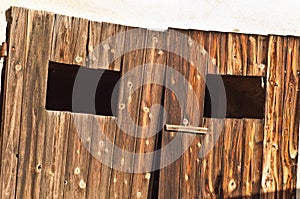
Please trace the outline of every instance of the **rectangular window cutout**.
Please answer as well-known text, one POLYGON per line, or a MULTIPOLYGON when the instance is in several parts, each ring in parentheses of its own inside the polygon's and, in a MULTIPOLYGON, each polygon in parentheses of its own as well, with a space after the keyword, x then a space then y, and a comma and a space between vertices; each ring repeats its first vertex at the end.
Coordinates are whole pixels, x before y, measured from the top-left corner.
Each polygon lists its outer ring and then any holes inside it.
POLYGON ((117 103, 117 99, 111 100, 114 88, 117 95, 119 91, 117 87, 115 88, 120 77, 120 73, 121 72, 101 69, 91 69, 84 67, 75 65, 71 65, 53 62, 49 62, 48 79, 47 87, 46 108, 47 110, 64 111, 68 111, 78 113, 84 113, 108 116, 113 116, 114 111, 116 114, 117 103), (76 88, 73 86, 76 85, 76 88))
POLYGON ((244 76, 222 75, 216 75, 208 74, 206 77, 205 106, 204 104, 204 117, 213 118, 224 118, 224 114, 226 118, 253 118, 260 119, 264 118, 264 113, 266 90, 265 77, 244 76), (222 114, 223 103, 219 101, 224 99, 224 94, 222 97, 222 84, 224 84, 226 100, 227 101, 226 106, 227 106, 226 113, 222 114), (212 100, 214 103, 214 110, 212 107, 212 100))

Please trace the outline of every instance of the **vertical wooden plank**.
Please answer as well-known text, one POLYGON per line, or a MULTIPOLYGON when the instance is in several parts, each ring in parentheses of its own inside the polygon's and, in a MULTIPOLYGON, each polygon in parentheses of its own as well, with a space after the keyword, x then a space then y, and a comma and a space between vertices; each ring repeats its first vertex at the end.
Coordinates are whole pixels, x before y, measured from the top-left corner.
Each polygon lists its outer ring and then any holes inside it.
POLYGON ((295 125, 299 122, 299 118, 297 121, 297 101, 299 86, 299 77, 297 73, 299 61, 299 39, 293 37, 289 37, 287 46, 288 46, 286 53, 287 55, 285 73, 285 82, 284 99, 283 110, 282 133, 282 137, 280 150, 281 156, 281 163, 283 175, 283 179, 282 190, 286 190, 283 194, 283 198, 290 198, 294 196, 296 187, 296 181, 297 159, 296 159, 298 152, 298 133, 295 129, 295 125))
POLYGON ((56 15, 55 18, 54 32, 52 42, 51 61, 59 62, 67 64, 72 64, 83 65, 86 57, 86 50, 88 35, 88 20, 80 18, 76 18, 68 16, 56 15))
MULTIPOLYGON (((82 148, 80 140, 74 127, 74 114, 63 114, 59 116, 60 121, 65 121, 64 125, 69 125, 63 129, 63 133, 61 130, 55 132, 53 137, 47 135, 46 139, 49 143, 53 143, 52 150, 49 149, 44 152, 44 160, 46 164, 45 172, 43 174, 43 181, 50 183, 53 187, 45 185, 41 187, 41 194, 46 193, 51 193, 55 196, 62 197, 69 194, 67 190, 72 189, 72 195, 77 187, 75 184, 76 183, 72 175, 70 175, 70 171, 74 167, 73 163, 76 164, 79 160, 75 158, 82 155, 81 160, 90 156, 83 152, 74 157, 74 161, 73 162, 66 157, 73 158, 73 151, 68 151, 75 148, 70 148, 70 145, 82 148), (54 162, 58 164, 53 166, 48 162, 54 162), (63 134, 58 136, 57 133, 63 134), (69 128, 70 125, 73 128, 69 128), (54 175, 57 178, 53 178, 54 175)), ((55 15, 54 31, 52 37, 51 61, 60 62, 68 64, 83 64, 86 56, 86 50, 88 26, 88 21, 86 20, 59 15, 55 15)), ((55 116, 52 115, 51 112, 47 112, 48 121, 55 120, 55 116)), ((84 170, 82 173, 86 172, 87 168, 78 168, 84 170)), ((82 193, 82 192, 74 193, 74 195, 82 193)), ((89 167, 86 164, 85 167, 89 167)), ((89 161, 84 161, 85 163, 89 161)))
MULTIPOLYGON (((297 93, 298 91, 297 103, 296 110, 298 110, 296 114, 296 120, 294 130, 296 132, 298 132, 298 137, 296 139, 298 142, 298 150, 297 167, 297 173, 296 190, 296 197, 297 199, 300 198, 300 163, 299 149, 300 149, 300 114, 300 59, 298 59, 298 67, 297 71, 298 79, 298 86, 297 93)), ((296 39, 298 40, 298 38, 296 39)), ((298 42, 300 41, 296 41, 298 42)))
POLYGON ((116 51, 122 52, 124 48, 124 34, 123 33, 127 27, 123 26, 109 23, 102 22, 104 23, 91 22, 90 23, 89 33, 88 56, 90 64, 94 68, 99 68, 120 71, 121 65, 121 58, 115 58, 116 51))
POLYGON ((268 59, 267 84, 267 91, 265 111, 264 139, 263 148, 263 155, 262 186, 261 192, 266 194, 266 197, 269 198, 282 197, 282 192, 277 191, 282 189, 282 169, 280 165, 280 155, 282 131, 282 118, 284 82, 284 67, 286 47, 286 39, 278 36, 269 36, 268 59))
POLYGON ((222 74, 226 74, 227 72, 227 53, 228 43, 227 34, 223 33, 215 32, 211 32, 209 38, 209 48, 208 52, 210 56, 211 60, 211 61, 208 66, 208 73, 211 74, 216 74, 214 73, 222 74))
MULTIPOLYGON (((184 75, 185 75, 189 83, 188 92, 187 90, 186 98, 187 102, 184 108, 183 114, 184 118, 189 123, 186 125, 197 126, 202 126, 204 101, 205 87, 205 78, 208 60, 208 55, 203 48, 198 42, 202 40, 201 35, 196 32, 191 31, 193 32, 189 32, 188 46, 184 45, 183 46, 182 50, 188 53, 189 60, 182 62, 183 66, 186 70, 184 75)), ((190 143, 190 137, 184 136, 182 142, 183 147, 188 149, 181 157, 180 188, 180 198, 194 198, 198 196, 197 189, 197 183, 199 182, 197 178, 197 161, 199 154, 199 148, 198 146, 202 136, 204 135, 197 135, 194 139, 192 143, 190 143)))
MULTIPOLYGON (((243 146, 244 150, 240 151, 244 153, 243 161, 242 178, 242 185, 241 183, 242 188, 242 192, 241 196, 246 197, 248 197, 255 193, 252 192, 252 178, 251 171, 252 165, 255 160, 253 160, 254 142, 254 133, 256 129, 253 129, 252 123, 250 121, 244 120, 244 124, 243 141, 244 141, 243 146)), ((257 160, 259 159, 258 157, 257 160)))
POLYGON ((86 198, 98 198, 100 199, 105 198, 109 198, 109 187, 111 174, 111 170, 110 165, 105 165, 101 162, 104 162, 104 159, 109 158, 111 161, 112 152, 112 148, 109 148, 108 140, 113 142, 115 137, 116 127, 115 118, 112 117, 94 116, 91 118, 92 122, 89 128, 90 134, 92 134, 91 141, 91 146, 90 151, 93 155, 90 159, 88 175, 86 186, 87 186, 86 191, 86 198))
POLYGON ((65 180, 65 171, 68 137, 70 122, 70 113, 62 112, 47 111, 45 136, 43 150, 42 176, 41 183, 40 194, 40 198, 48 197, 51 198, 63 198, 63 192, 66 181, 65 180))
POLYGON ((217 63, 220 63, 218 62, 217 61, 217 45, 219 45, 220 41, 220 33, 218 33, 210 32, 209 34, 208 41, 209 39, 208 49, 208 51, 207 49, 210 59, 208 66, 207 72, 210 74, 215 74, 217 71, 217 63))
POLYGON ((91 144, 90 130, 93 124, 93 115, 83 114, 76 114, 72 113, 71 117, 68 142, 67 157, 66 164, 65 177, 66 183, 64 191, 64 198, 86 198, 86 189, 87 179, 89 168, 89 164, 90 152, 89 152, 91 144))
MULTIPOLYGON (((67 198, 78 198, 85 197, 88 171, 90 154, 84 146, 82 142, 87 142, 78 136, 81 131, 89 128, 90 120, 89 116, 82 114, 71 114, 69 131, 68 136, 66 160, 65 168, 64 177, 65 175, 65 183, 63 196, 67 198)), ((52 42, 51 61, 60 62, 68 64, 72 64, 83 65, 85 59, 87 55, 86 53, 88 36, 88 20, 60 15, 56 15, 55 20, 53 38, 52 42)))
POLYGON ((218 70, 218 74, 226 74, 227 68, 227 49, 228 43, 227 34, 225 33, 221 33, 220 43, 219 52, 218 50, 219 56, 218 54, 219 60, 220 65, 219 63, 220 68, 219 66, 218 70))
POLYGON ((28 41, 25 39, 28 35, 27 29, 28 25, 28 11, 27 9, 12 7, 10 11, 10 17, 8 22, 9 28, 8 42, 9 50, 8 48, 9 53, 5 70, 5 76, 4 85, 2 114, 1 131, 1 152, 0 156, 1 158, 0 169, 1 167, 0 176, 0 198, 12 198, 15 196, 16 186, 17 170, 19 151, 19 140, 21 120, 22 97, 23 93, 23 77, 26 66, 27 59, 28 41))
POLYGON ((249 61, 248 52, 249 36, 250 35, 240 34, 239 36, 241 44, 241 57, 242 71, 239 72, 241 72, 240 75, 244 75, 244 71, 246 71, 248 67, 248 59, 249 61))
MULTIPOLYGON (((156 159, 160 157, 144 158, 143 154, 155 151, 156 149, 160 129, 158 128, 162 126, 162 112, 158 109, 151 109, 155 106, 162 104, 164 90, 163 85, 165 78, 166 62, 167 52, 163 49, 167 49, 167 32, 147 31, 147 41, 146 45, 147 47, 144 60, 145 68, 143 74, 143 80, 142 95, 139 110, 139 120, 138 124, 143 128, 136 133, 141 137, 136 139, 136 146, 135 153, 142 154, 136 159, 134 159, 134 164, 135 170, 141 170, 150 165, 150 169, 154 162, 158 163, 156 159)), ((144 198, 150 197, 151 193, 151 178, 153 178, 154 172, 148 171, 150 172, 138 173, 133 174, 131 198, 137 198, 137 196, 144 198)))
MULTIPOLYGON (((120 34, 125 31, 126 27, 124 26, 106 23, 90 22, 89 33, 89 53, 88 58, 90 59, 90 63, 88 67, 95 68, 109 69, 112 70, 119 71, 121 67, 121 58, 114 59, 114 51, 124 52, 124 35, 120 34)), ((95 129, 93 128, 91 147, 93 158, 91 155, 87 183, 86 196, 89 198, 109 198, 109 188, 112 169, 106 165, 102 164, 100 161, 103 156, 108 155, 105 151, 106 145, 105 138, 95 129), (93 156, 98 155, 97 158, 93 156)), ((95 116, 93 127, 97 128, 101 127, 102 131, 111 142, 114 143, 115 136, 117 129, 114 117, 101 117, 95 116)), ((113 151, 109 151, 109 154, 112 155, 113 151)))
MULTIPOLYGON (((296 132, 298 132, 298 139, 297 137, 298 143, 298 151, 300 147, 299 148, 300 142, 299 144, 300 132, 300 98, 299 93, 300 93, 298 89, 298 99, 297 108, 298 112, 296 117, 298 121, 298 124, 296 124, 294 129, 295 129, 296 132)), ((300 173, 300 166, 299 168, 300 162, 300 157, 298 154, 297 163, 297 170, 296 175, 297 173, 296 190, 296 199, 299 199, 300 197, 300 177, 299 179, 300 173)), ((300 88, 300 86, 298 83, 298 88, 300 88)), ((300 71, 300 68, 298 64, 299 69, 300 71)), ((299 72, 298 75, 300 76, 299 72)))
POLYGON ((26 55, 27 57, 26 68, 24 76, 23 95, 21 119, 20 150, 16 198, 26 198, 31 197, 35 198, 39 197, 41 181, 41 174, 43 159, 43 152, 45 133, 45 122, 46 117, 45 108, 47 79, 46 77, 48 69, 48 61, 50 56, 51 40, 53 30, 54 14, 38 11, 28 11, 28 35, 26 39, 28 43, 27 47, 28 51, 26 55))
POLYGON ((204 139, 202 137, 201 141, 197 144, 199 148, 203 145, 208 141, 211 141, 211 139, 218 139, 214 141, 216 143, 212 150, 206 156, 201 159, 197 159, 197 167, 198 189, 198 198, 223 198, 222 180, 223 182, 223 173, 222 156, 224 151, 223 149, 224 123, 224 119, 217 119, 205 118, 203 126, 210 129, 210 134, 208 138, 204 139), (217 132, 219 135, 219 137, 216 136, 217 132))
POLYGON ((242 166, 243 164, 242 171, 242 179, 241 183, 242 187, 242 193, 239 197, 255 197, 259 195, 260 189, 261 176, 262 160, 262 152, 263 146, 262 148, 263 134, 263 124, 261 120, 249 119, 245 119, 243 126, 243 147, 239 150, 243 157, 242 166))
POLYGON ((136 29, 128 29, 125 35, 125 52, 129 52, 123 56, 122 72, 122 76, 126 75, 127 73, 131 71, 131 75, 127 75, 127 78, 122 80, 119 89, 119 99, 118 124, 127 132, 123 132, 121 128, 116 132, 115 145, 122 149, 122 153, 118 154, 114 152, 113 163, 115 165, 119 164, 122 171, 114 169, 112 172, 110 184, 110 198, 128 198, 131 194, 131 189, 130 182, 132 181, 133 161, 133 155, 128 155, 128 152, 135 152, 135 137, 137 129, 137 124, 139 116, 139 109, 141 97, 141 89, 133 90, 136 85, 141 85, 143 71, 143 67, 138 67, 142 65, 144 60, 144 48, 147 30, 138 28, 136 29), (128 122, 129 116, 133 122, 133 123, 128 122), (137 50, 132 50, 137 47, 141 48, 137 50), (136 66, 138 68, 132 71, 136 66))
POLYGON ((265 76, 266 76, 268 57, 268 37, 265 36, 249 35, 248 50, 248 63, 247 67, 244 67, 243 74, 244 75, 265 76))
POLYGON ((263 148, 264 128, 264 122, 262 121, 255 121, 255 123, 253 127, 253 129, 255 129, 253 141, 254 146, 253 147, 253 162, 251 166, 252 186, 252 192, 251 194, 255 196, 259 196, 261 187, 262 175, 263 152, 263 148))
MULTIPOLYGON (((164 107, 166 111, 166 124, 182 124, 184 107, 180 107, 176 98, 175 94, 185 96, 187 91, 188 90, 184 89, 186 85, 178 79, 178 78, 169 67, 166 72, 166 86, 170 88, 172 84, 174 85, 182 91, 182 93, 174 93, 170 90, 166 88, 164 95, 165 96, 164 103, 164 107)), ((180 189, 180 173, 181 159, 179 158, 169 165, 165 167, 160 170, 159 191, 158 198, 179 198, 180 196, 179 187, 180 189)), ((169 35, 168 48, 178 52, 178 54, 171 53, 169 50, 167 61, 167 65, 173 68, 179 72, 185 77, 185 72, 186 68, 183 67, 182 52, 183 45, 187 45, 187 39, 181 36, 183 33, 176 30, 169 30, 169 35)), ((168 132, 164 130, 162 132, 162 140, 161 147, 165 146, 176 136, 182 136, 177 134, 174 132, 168 132)), ((164 161, 168 161, 173 154, 170 150, 170 152, 161 154, 161 165, 164 161)), ((181 147, 181 143, 182 142, 178 143, 178 147, 181 147)), ((186 104, 185 97, 183 104, 186 104)))
POLYGON ((224 128, 225 128, 223 140, 223 144, 224 148, 222 161, 223 169, 223 175, 224 175, 222 184, 224 196, 225 198, 230 197, 240 197, 242 194, 242 187, 241 183, 242 179, 242 155, 241 151, 243 142, 242 136, 243 132, 243 120, 233 119, 226 119, 224 128))
POLYGON ((243 71, 243 67, 247 67, 247 65, 242 65, 246 63, 245 62, 243 59, 245 59, 247 54, 245 53, 246 51, 247 46, 245 44, 246 38, 242 37, 242 35, 236 34, 228 33, 228 41, 227 46, 228 44, 227 54, 228 58, 227 56, 227 75, 242 75, 243 71), (243 40, 243 41, 241 40, 242 38, 243 40))

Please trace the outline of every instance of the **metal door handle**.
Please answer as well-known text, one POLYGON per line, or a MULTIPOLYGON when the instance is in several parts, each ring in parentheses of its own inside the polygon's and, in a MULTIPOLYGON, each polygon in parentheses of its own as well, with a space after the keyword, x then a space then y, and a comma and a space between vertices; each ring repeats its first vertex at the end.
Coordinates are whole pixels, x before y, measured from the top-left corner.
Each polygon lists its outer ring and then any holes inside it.
POLYGON ((184 133, 199 134, 207 134, 207 133, 209 129, 204 127, 185 126, 178 125, 174 125, 166 124, 165 126, 165 130, 168 131, 175 131, 184 133))

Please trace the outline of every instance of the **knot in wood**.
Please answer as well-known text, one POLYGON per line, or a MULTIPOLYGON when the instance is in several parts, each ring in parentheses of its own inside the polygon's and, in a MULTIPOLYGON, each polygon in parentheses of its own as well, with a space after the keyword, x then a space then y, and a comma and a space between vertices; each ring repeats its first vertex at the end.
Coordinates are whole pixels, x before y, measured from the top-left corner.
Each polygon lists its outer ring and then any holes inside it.
POLYGON ((142 194, 140 193, 142 192, 137 192, 137 197, 140 198, 142 194))
POLYGON ((75 59, 75 60, 77 63, 81 63, 83 60, 83 58, 79 56, 78 55, 75 59))
POLYGON ((16 71, 20 71, 22 68, 23 67, 19 64, 18 63, 15 67, 15 68, 16 71))
POLYGON ((36 171, 39 173, 41 172, 42 166, 41 165, 37 165, 36 171))
POLYGON ((74 174, 77 175, 80 173, 80 168, 78 167, 76 167, 74 171, 74 174))
POLYGON ((79 183, 79 187, 82 189, 85 189, 86 187, 86 183, 81 179, 79 183))
POLYGON ((193 40, 190 38, 189 37, 188 42, 188 43, 190 47, 193 43, 193 40))
POLYGON ((229 181, 228 188, 229 193, 233 192, 235 189, 236 191, 237 185, 234 179, 232 179, 229 181))
POLYGON ((158 41, 157 37, 154 36, 153 38, 153 42, 156 43, 158 43, 158 41))

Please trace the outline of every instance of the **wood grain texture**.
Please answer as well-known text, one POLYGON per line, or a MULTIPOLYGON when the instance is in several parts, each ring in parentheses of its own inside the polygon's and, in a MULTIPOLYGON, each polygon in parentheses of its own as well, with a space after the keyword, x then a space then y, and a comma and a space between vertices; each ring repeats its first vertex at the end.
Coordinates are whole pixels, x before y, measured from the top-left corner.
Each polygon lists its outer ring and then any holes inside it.
POLYGON ((114 144, 123 150, 119 153, 114 152, 113 163, 115 165, 120 165, 120 170, 114 169, 112 172, 110 184, 110 197, 121 198, 128 198, 131 194, 131 183, 133 174, 132 174, 134 167, 133 163, 134 163, 133 155, 128 155, 128 152, 134 152, 136 147, 135 141, 137 130, 137 124, 139 116, 139 107, 141 99, 141 89, 134 89, 136 85, 141 85, 144 67, 142 66, 144 59, 144 51, 143 47, 145 44, 147 30, 138 28, 136 29, 129 28, 125 35, 125 52, 129 52, 123 56, 123 58, 122 71, 121 69, 122 76, 127 75, 127 77, 120 81, 119 94, 118 124, 119 128, 116 133, 115 141, 114 144), (141 49, 133 50, 137 47, 141 49), (128 122, 129 117, 132 122, 128 122), (130 75, 126 74, 130 72, 130 75))
POLYGON ((222 74, 226 74, 226 66, 227 48, 228 44, 227 43, 227 38, 226 40, 227 35, 224 33, 215 32, 211 32, 209 35, 209 40, 208 53, 210 56, 210 63, 208 66, 208 73, 215 74, 215 73, 222 74))
POLYGON ((21 128, 19 152, 18 174, 16 198, 39 198, 41 182, 41 175, 43 167, 43 154, 45 134, 45 125, 46 117, 45 108, 47 79, 46 77, 48 69, 48 61, 50 57, 51 40, 53 29, 54 15, 50 13, 38 11, 28 11, 28 29, 26 53, 27 58, 26 63, 26 68, 24 76, 23 89, 23 94, 21 120, 21 128))
MULTIPOLYGON (((167 65, 171 68, 167 68, 166 73, 166 82, 165 84, 168 89, 165 90, 164 97, 164 107, 166 111, 166 124, 182 124, 184 116, 184 107, 180 107, 177 97, 180 95, 184 96, 181 106, 185 106, 183 105, 186 104, 186 92, 188 91, 183 88, 187 85, 179 81, 180 76, 176 75, 172 70, 172 68, 179 72, 184 78, 186 74, 185 69, 182 64, 184 58, 181 56, 182 46, 187 44, 187 37, 182 36, 183 33, 177 30, 173 30, 169 33, 168 50, 167 65), (175 91, 171 91, 170 88, 172 88, 172 84, 176 84, 177 89, 182 91, 182 94, 175 91), (176 52, 177 50, 177 54, 171 52, 176 52)), ((180 173, 181 159, 179 158, 167 166, 160 169, 159 185, 159 189, 158 198, 179 198, 180 196, 179 187, 180 189, 180 173)), ((179 136, 178 146, 178 150, 181 150, 181 135, 176 133, 163 130, 162 133, 162 137, 161 148, 169 144, 169 143, 175 136, 179 136)), ((168 162, 172 160, 175 153, 175 151, 168 151, 161 154, 161 165, 164 165, 164 162, 168 162)))
POLYGON ((90 68, 99 68, 120 71, 121 65, 121 57, 115 57, 124 51, 124 43, 126 26, 117 25, 117 24, 91 22, 90 20, 89 25, 89 34, 88 53, 88 57, 90 68))
POLYGON ((252 35, 241 34, 227 33, 211 32, 209 35, 209 42, 207 50, 209 54, 211 59, 208 68, 208 73, 217 74, 215 73, 226 75, 241 75, 260 76, 264 76, 266 75, 268 51, 267 41, 268 37, 264 36, 252 35))
POLYGON ((263 120, 247 119, 243 119, 243 130, 242 137, 243 135, 242 158, 242 179, 241 184, 242 192, 240 195, 244 197, 248 197, 255 196, 259 195, 260 191, 261 183, 262 161, 263 143, 263 120))
POLYGON ((111 173, 113 148, 110 147, 109 142, 114 143, 115 133, 117 129, 116 125, 115 118, 111 117, 95 116, 91 118, 92 122, 91 126, 89 128, 90 134, 92 135, 91 140, 91 146, 90 151, 92 155, 89 161, 89 168, 88 172, 87 181, 86 198, 98 198, 100 199, 105 198, 109 198, 109 186, 111 178, 111 173))
POLYGON ((228 43, 227 54, 228 54, 227 61, 227 70, 226 74, 231 75, 242 75, 243 73, 243 67, 247 67, 247 35, 245 35, 233 34, 229 33, 227 39, 228 37, 228 43))
POLYGON ((54 32, 52 42, 51 61, 59 62, 67 64, 72 64, 83 65, 87 54, 86 50, 88 35, 88 20, 84 19, 60 15, 55 16, 54 32))
MULTIPOLYGON (((90 145, 86 143, 88 138, 81 134, 84 131, 88 131, 92 116, 72 113, 70 119, 70 125, 68 134, 67 145, 66 161, 65 166, 64 180, 65 184, 63 192, 63 196, 67 198, 81 198, 85 197, 86 191, 86 187, 89 165, 90 154, 88 150, 90 145), (87 149, 84 147, 87 146, 87 149)), ((72 64, 83 65, 84 62, 87 55, 88 35, 88 20, 84 19, 65 16, 60 15, 56 15, 55 20, 53 38, 52 42, 51 61, 59 62, 63 62, 67 64, 72 64)))
POLYGON ((243 74, 245 75, 266 76, 268 57, 268 38, 267 36, 253 35, 248 35, 248 40, 247 57, 248 57, 247 64, 248 62, 247 67, 243 67, 243 74))
MULTIPOLYGON (((255 197, 259 196, 261 177, 262 159, 257 157, 261 157, 262 153, 263 124, 262 120, 248 119, 211 119, 205 118, 204 122, 204 126, 210 128, 212 135, 220 132, 220 136, 216 141, 216 143, 213 149, 207 156, 202 159, 198 159, 197 164, 197 178, 201 179, 198 185, 198 198, 230 198, 251 197, 255 197)), ((207 139, 216 139, 216 137, 212 136, 207 139)), ((204 141, 201 139, 200 145, 201 147, 204 141)))
POLYGON ((281 166, 283 170, 283 183, 281 190, 286 190, 283 195, 283 198, 290 198, 294 196, 296 187, 296 178, 295 174, 297 170, 297 159, 296 159, 298 152, 298 133, 295 127, 299 122, 299 118, 297 118, 297 99, 299 95, 299 77, 297 73, 299 65, 299 40, 293 37, 289 37, 287 43, 286 59, 285 70, 284 91, 284 95, 282 130, 282 139, 280 145, 281 166))
MULTIPOLYGON (((199 45, 204 35, 199 34, 194 31, 189 31, 188 45, 182 49, 188 53, 189 60, 184 62, 183 67, 186 68, 186 74, 184 74, 187 79, 189 84, 189 88, 187 92, 186 97, 187 102, 184 108, 184 117, 188 122, 187 126, 197 126, 201 127, 202 125, 204 107, 205 77, 207 68, 208 58, 208 54, 204 51, 203 46, 199 45)), ((183 148, 187 149, 184 153, 181 158, 180 184, 180 188, 179 190, 181 198, 194 198, 198 196, 197 184, 199 183, 199 179, 196 177, 198 172, 197 167, 197 161, 199 154, 199 145, 202 136, 204 135, 198 135, 192 138, 191 135, 182 135, 182 142, 183 148)))
POLYGON ((198 198, 222 198, 223 196, 222 181, 223 183, 223 166, 222 164, 224 148, 223 144, 224 128, 224 120, 218 119, 204 118, 203 126, 209 128, 210 132, 209 137, 204 138, 204 137, 201 138, 198 144, 199 149, 203 145, 208 141, 212 141, 214 138, 215 144, 212 151, 211 151, 204 157, 196 160, 197 164, 197 170, 198 188, 198 198), (215 135, 219 134, 219 136, 215 135))
POLYGON ((93 124, 93 120, 94 116, 86 114, 71 114, 71 118, 69 131, 68 144, 66 165, 65 176, 66 183, 64 191, 64 198, 85 198, 86 196, 87 183, 87 179, 89 168, 89 163, 90 155, 89 151, 91 146, 90 130, 93 124))
POLYGON ((261 192, 266 193, 268 198, 282 197, 282 192, 277 192, 282 189, 283 181, 283 172, 282 167, 280 164, 280 152, 282 149, 281 141, 282 139, 282 121, 284 92, 284 68, 286 56, 287 45, 287 38, 283 38, 278 36, 269 36, 268 59, 267 84, 267 95, 266 99, 265 116, 263 154, 263 162, 262 181, 261 183, 262 187, 261 192))
MULTIPOLYGON (((163 86, 165 78, 166 64, 167 52, 163 49, 167 49, 167 40, 168 34, 165 32, 147 31, 146 45, 148 48, 145 53, 144 64, 142 93, 139 111, 140 111, 139 116, 138 125, 142 127, 136 134, 140 137, 136 139, 136 147, 135 152, 139 154, 138 158, 134 159, 134 167, 136 171, 145 169, 148 166, 151 170, 152 164, 159 164, 159 156, 154 156, 147 158, 142 155, 152 152, 156 150, 163 119, 163 113, 159 108, 155 109, 154 107, 162 104, 164 90, 163 86)), ((131 198, 137 198, 137 196, 144 197, 150 197, 152 193, 151 186, 151 179, 155 173, 150 170, 147 172, 133 174, 132 185, 131 198)))
POLYGON ((17 175, 17 169, 19 153, 19 142, 21 119, 21 115, 23 92, 23 78, 26 67, 27 57, 28 41, 22 38, 28 37, 28 10, 20 8, 11 8, 9 22, 8 20, 9 30, 8 41, 9 51, 5 73, 3 100, 3 107, 1 127, 1 156, 0 154, 1 161, 0 166, 1 170, 0 177, 0 188, 1 198, 12 198, 15 196, 17 175), (14 99, 14 103, 12 103, 12 99, 14 99))
POLYGON ((63 193, 64 187, 67 182, 65 180, 65 171, 66 159, 68 143, 68 134, 70 125, 71 113, 61 112, 47 111, 46 118, 45 127, 46 125, 43 151, 41 152, 43 156, 41 176, 41 185, 39 198, 63 198, 63 193))
POLYGON ((225 127, 223 141, 223 153, 222 157, 223 173, 224 176, 222 185, 223 193, 225 198, 232 197, 237 197, 241 196, 242 188, 241 182, 242 180, 242 148, 243 120, 227 119, 224 124, 225 127))
MULTIPOLYGON (((106 156, 112 159, 113 153, 112 148, 106 148, 108 138, 114 145, 117 129, 116 122, 113 117, 95 117, 92 126, 92 140, 90 149, 93 156, 90 156, 90 162, 87 182, 86 197, 91 198, 109 198, 112 168, 112 163, 105 165, 100 162, 106 156), (99 133, 99 128, 102 129, 102 134, 99 133)), ((89 68, 96 68, 107 69, 116 71, 120 71, 122 58, 120 57, 115 57, 114 53, 118 52, 120 53, 124 51, 124 43, 126 27, 120 25, 105 23, 90 22, 89 29, 88 50, 89 68)))

